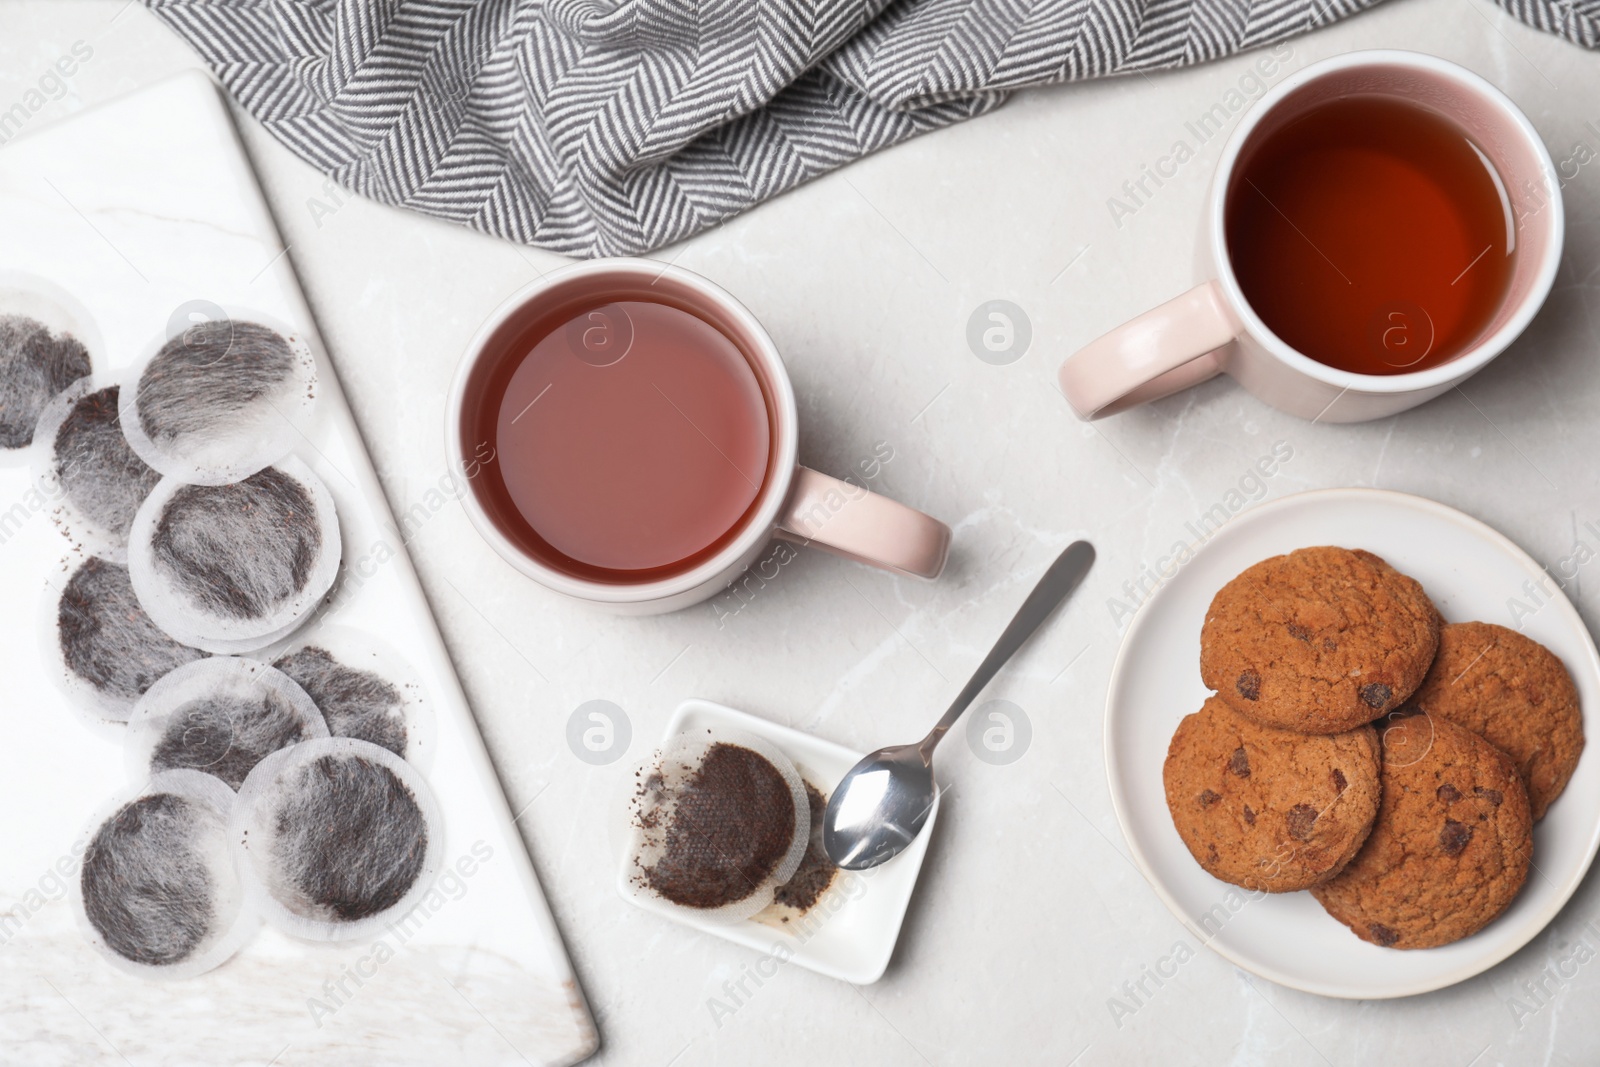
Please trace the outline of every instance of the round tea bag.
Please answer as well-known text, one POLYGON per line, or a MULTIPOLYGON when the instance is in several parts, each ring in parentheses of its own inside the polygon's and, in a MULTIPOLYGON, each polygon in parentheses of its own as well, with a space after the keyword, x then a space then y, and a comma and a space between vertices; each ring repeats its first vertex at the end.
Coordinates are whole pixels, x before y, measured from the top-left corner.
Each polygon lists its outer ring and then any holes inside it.
POLYGON ((322 714, 331 736, 355 738, 376 744, 426 770, 431 763, 436 727, 427 695, 410 664, 388 644, 368 632, 322 622, 304 635, 297 635, 289 646, 270 658, 274 667, 284 672, 307 692, 322 714))
POLYGON ((4 271, 0 273, 0 466, 19 466, 28 463, 35 429, 47 404, 70 385, 92 373, 91 351, 99 351, 99 340, 88 314, 68 294, 42 279, 16 272, 4 271))
POLYGON ((236 483, 216 486, 194 485, 165 477, 139 509, 129 538, 129 563, 133 584, 148 615, 179 642, 222 654, 253 651, 286 637, 302 624, 333 585, 340 564, 341 539, 333 501, 324 484, 298 458, 291 457, 236 483))
POLYGON ((790 880, 799 866, 810 838, 810 813, 803 779, 787 756, 773 744, 747 733, 719 729, 674 737, 656 756, 636 769, 627 805, 627 842, 622 880, 625 892, 635 900, 717 922, 734 922, 753 916, 773 903, 777 888, 790 880))
POLYGON ((94 713, 90 722, 125 723, 134 705, 158 680, 174 669, 206 657, 206 652, 178 643, 156 626, 140 606, 125 565, 92 556, 77 566, 60 590, 48 587, 42 601, 38 630, 47 671, 76 708, 94 713))
POLYGON ((233 792, 212 776, 182 770, 156 775, 140 787, 117 798, 84 835, 81 871, 71 893, 80 928, 91 945, 119 970, 148 978, 175 979, 197 976, 224 963, 246 943, 258 924, 229 848, 228 827, 235 799, 233 792))
POLYGON ((753 919, 777 929, 790 928, 813 909, 835 884, 840 870, 827 855, 823 842, 824 817, 829 794, 814 783, 824 780, 804 766, 797 765, 807 795, 810 827, 808 845, 794 874, 775 890, 773 904, 755 915, 753 919))
POLYGON ((220 316, 199 322, 181 322, 129 376, 119 397, 123 429, 132 447, 145 462, 165 476, 196 484, 217 485, 242 480, 289 454, 304 437, 318 391, 317 359, 302 333, 262 322, 260 315, 220 316))
POLYGON ((260 888, 262 912, 270 923, 287 933, 307 940, 340 941, 367 936, 405 918, 436 877, 443 843, 443 822, 436 803, 419 770, 385 748, 353 738, 329 738, 296 745, 265 758, 241 788, 229 834, 245 878, 260 888))
POLYGON ((121 430, 118 403, 120 388, 91 376, 78 380, 46 405, 33 435, 32 466, 38 490, 48 499, 60 498, 56 516, 59 527, 82 549, 118 561, 125 560, 129 533, 138 508, 160 481, 161 475, 142 461, 128 444, 121 430))
POLYGON ((286 675, 260 662, 221 655, 178 668, 157 681, 132 709, 125 752, 131 778, 181 768, 213 775, 237 791, 257 764, 272 753, 307 740, 327 737, 327 728, 310 697, 286 675))

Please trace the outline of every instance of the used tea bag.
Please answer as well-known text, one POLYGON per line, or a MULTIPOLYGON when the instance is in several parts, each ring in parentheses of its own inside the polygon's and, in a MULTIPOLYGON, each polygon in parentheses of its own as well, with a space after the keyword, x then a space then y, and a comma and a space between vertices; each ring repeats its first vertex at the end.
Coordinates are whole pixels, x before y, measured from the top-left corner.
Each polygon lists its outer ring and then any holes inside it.
POLYGON ((265 918, 287 933, 310 940, 336 941, 365 936, 394 923, 404 930, 408 912, 432 884, 442 846, 442 822, 434 798, 418 770, 383 747, 351 738, 329 738, 296 745, 269 756, 253 771, 240 792, 231 834, 244 876, 261 886, 265 918))
POLYGON ((191 324, 163 342, 130 378, 119 398, 124 432, 139 457, 165 476, 197 484, 219 485, 244 479, 287 455, 302 440, 318 390, 317 361, 306 341, 297 334, 245 318, 223 318, 191 324))
POLYGON ((95 820, 82 849, 82 868, 72 894, 80 925, 91 945, 119 970, 152 978, 187 978, 212 970, 236 953, 257 926, 230 851, 227 831, 235 796, 215 778, 192 771, 173 771, 151 777, 146 784, 114 801, 105 817, 95 820))
POLYGON ((332 586, 340 565, 341 539, 332 499, 323 483, 300 460, 292 457, 234 484, 214 486, 188 484, 165 478, 140 508, 130 536, 129 565, 134 586, 148 615, 178 641, 218 653, 249 652, 287 636, 301 625, 332 586))
POLYGON ((48 589, 39 626, 48 671, 75 705, 96 711, 102 720, 125 723, 136 701, 159 679, 176 668, 206 657, 204 652, 176 642, 150 620, 135 597, 126 565, 92 556, 78 566, 60 591, 48 589))
POLYGON ((66 388, 92 372, 90 331, 86 313, 76 309, 71 300, 41 279, 5 272, 0 273, 0 465, 26 464, 34 432, 46 405, 66 388))
POLYGON ((270 753, 310 739, 327 737, 327 728, 309 696, 289 678, 270 666, 247 659, 218 656, 180 667, 156 682, 135 706, 129 719, 126 752, 130 773, 133 777, 175 769, 190 769, 213 775, 237 791, 254 767, 270 753))
POLYGON ((47 497, 60 497, 59 525, 81 548, 112 559, 125 560, 128 536, 137 510, 160 480, 160 475, 136 455, 122 434, 118 409, 119 385, 102 383, 90 377, 74 383, 45 407, 33 438, 33 469, 39 490, 47 497))
POLYGON ((424 689, 403 657, 374 635, 346 627, 320 624, 273 659, 273 665, 298 683, 310 696, 322 714, 332 736, 352 737, 376 744, 426 769, 431 759, 434 723, 424 689))
POLYGON ((773 903, 777 889, 794 877, 810 841, 810 811, 802 778, 788 757, 768 741, 738 731, 718 730, 675 737, 660 753, 637 769, 627 807, 627 846, 623 876, 624 891, 638 901, 719 922, 734 922, 754 915, 773 903))
POLYGON ((792 876, 776 889, 773 903, 752 918, 781 930, 810 912, 834 884, 839 871, 827 854, 823 844, 823 822, 828 796, 813 783, 815 777, 799 767, 807 797, 810 822, 809 841, 801 862, 792 876))

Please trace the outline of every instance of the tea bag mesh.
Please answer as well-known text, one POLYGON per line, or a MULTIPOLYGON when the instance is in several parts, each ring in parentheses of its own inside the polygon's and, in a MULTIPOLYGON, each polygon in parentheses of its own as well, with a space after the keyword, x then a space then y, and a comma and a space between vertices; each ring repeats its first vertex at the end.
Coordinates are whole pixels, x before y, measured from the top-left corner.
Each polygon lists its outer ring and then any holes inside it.
POLYGON ((99 347, 85 313, 71 306, 71 300, 43 280, 10 272, 0 272, 0 467, 27 464, 36 426, 46 406, 68 386, 92 373, 91 348, 99 347))
POLYGON ((60 497, 58 523, 80 548, 118 561, 125 559, 129 533, 137 510, 160 481, 160 475, 137 456, 121 432, 118 404, 119 386, 84 377, 46 405, 34 436, 32 465, 38 490, 48 498, 60 497))
POLYGON ((213 775, 237 791, 254 767, 269 754, 300 742, 327 736, 327 727, 307 694, 293 681, 272 667, 247 659, 218 656, 181 667, 159 680, 136 704, 130 717, 125 751, 132 776, 178 769, 190 769, 213 775))
POLYGON ((273 754, 259 764, 241 788, 230 834, 244 877, 259 892, 261 909, 268 921, 288 934, 313 941, 340 941, 367 936, 395 923, 404 928, 419 897, 432 887, 443 845, 443 822, 436 802, 418 770, 385 748, 352 738, 328 738, 300 744, 273 754))
POLYGON ((332 736, 352 737, 379 745, 426 770, 431 762, 436 727, 427 695, 415 671, 399 652, 371 633, 348 627, 320 622, 270 658, 273 664, 304 688, 320 710, 332 736))
POLYGON ((49 674, 77 709, 97 712, 102 721, 125 722, 135 703, 158 680, 176 668, 206 657, 206 653, 176 642, 150 620, 137 601, 126 565, 92 556, 78 565, 61 589, 46 587, 38 627, 49 674))
POLYGON ((132 447, 146 463, 166 476, 193 483, 215 485, 241 480, 284 457, 305 436, 318 388, 317 361, 306 341, 296 333, 241 316, 197 323, 166 340, 131 375, 120 397, 123 428, 132 447))
POLYGON ((80 927, 89 943, 118 970, 147 977, 182 979, 209 971, 234 955, 253 933, 256 922, 230 851, 227 833, 234 795, 216 779, 193 771, 173 771, 151 777, 145 785, 116 799, 104 815, 94 820, 84 838, 82 867, 71 894, 80 927))
POLYGON ((291 457, 238 483, 218 486, 191 485, 166 477, 140 508, 130 536, 129 565, 134 586, 149 616, 176 640, 216 653, 252 652, 288 635, 302 624, 336 580, 342 542, 333 501, 324 484, 298 458, 291 457))
POLYGON ((626 805, 625 851, 622 881, 624 892, 637 901, 712 922, 737 922, 771 905, 777 888, 793 877, 809 842, 809 810, 803 780, 791 761, 778 748, 763 739, 737 731, 717 729, 674 737, 655 757, 636 768, 626 805))

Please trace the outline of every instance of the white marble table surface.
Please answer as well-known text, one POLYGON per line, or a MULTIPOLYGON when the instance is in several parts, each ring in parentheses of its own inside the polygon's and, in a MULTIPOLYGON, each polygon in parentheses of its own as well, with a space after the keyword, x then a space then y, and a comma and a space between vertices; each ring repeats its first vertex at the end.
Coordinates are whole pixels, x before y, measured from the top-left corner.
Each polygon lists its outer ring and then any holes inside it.
MULTIPOLYGON (((562 259, 345 196, 245 117, 245 138, 396 514, 424 505, 411 548, 502 779, 525 836, 602 1032, 604 1064, 1333 1063, 1594 1063, 1600 1056, 1600 969, 1569 962, 1594 956, 1600 889, 1592 875, 1547 932, 1494 971, 1439 993, 1393 1002, 1335 1002, 1254 980, 1204 949, 1149 995, 1124 988, 1191 937, 1127 862, 1101 768, 1103 694, 1122 626, 1109 602, 1281 440, 1294 454, 1265 485, 1267 498, 1329 485, 1375 486, 1425 494, 1485 519, 1553 568, 1600 517, 1597 345, 1600 281, 1600 58, 1521 26, 1482 0, 1398 0, 1292 44, 1291 68, 1351 48, 1395 45, 1463 62, 1508 92, 1529 114, 1558 162, 1593 149, 1566 187, 1567 257, 1548 308, 1517 347, 1458 392, 1398 418, 1360 426, 1311 425, 1267 409, 1224 379, 1091 428, 1072 419, 1052 381, 1059 359, 1108 327, 1192 284, 1197 215, 1220 141, 1210 142, 1119 229, 1106 203, 1242 78, 1253 56, 1177 73, 1020 94, 996 113, 863 161, 660 254, 729 287, 765 322, 789 362, 801 402, 803 462, 838 474, 889 446, 878 488, 948 520, 956 531, 951 567, 937 584, 898 579, 820 554, 801 554, 755 595, 654 619, 617 619, 560 603, 520 577, 475 536, 459 505, 429 495, 445 474, 442 398, 466 339, 501 298, 562 259), (615 897, 606 812, 628 760, 593 767, 568 750, 566 720, 581 703, 603 698, 625 710, 640 758, 682 698, 709 697, 862 749, 918 735, 975 665, 1038 572, 1074 537, 1092 538, 1101 557, 1085 588, 989 691, 1023 708, 1034 732, 1024 757, 1004 767, 981 762, 958 740, 940 754, 949 793, 895 959, 883 981, 862 990, 786 965, 729 1013, 712 1011, 757 956, 626 907, 615 897), (968 315, 991 298, 1016 302, 1033 324, 1027 354, 1005 367, 977 360, 964 339, 968 315)), ((47 123, 194 65, 197 57, 144 9, 121 0, 8 0, 0 9, 0 111, 21 98, 80 39, 94 55, 28 122, 47 123)), ((1587 620, 1600 620, 1600 569, 1586 564, 1566 586, 1587 620)))

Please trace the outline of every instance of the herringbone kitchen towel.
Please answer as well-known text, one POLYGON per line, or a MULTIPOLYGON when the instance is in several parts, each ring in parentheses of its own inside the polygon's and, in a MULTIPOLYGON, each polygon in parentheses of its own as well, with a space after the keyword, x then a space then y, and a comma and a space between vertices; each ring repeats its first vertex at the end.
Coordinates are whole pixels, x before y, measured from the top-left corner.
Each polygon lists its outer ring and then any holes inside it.
MULTIPOLYGON (((1347 17, 1377 0, 479 0, 144 0, 199 51, 238 100, 296 152, 359 194, 459 222, 506 238, 577 256, 637 253, 676 241, 866 153, 990 110, 1015 88, 1184 65, 1263 45, 1347 17)), ((1496 0, 1519 19, 1591 49, 1600 44, 1600 0, 1496 0)))

